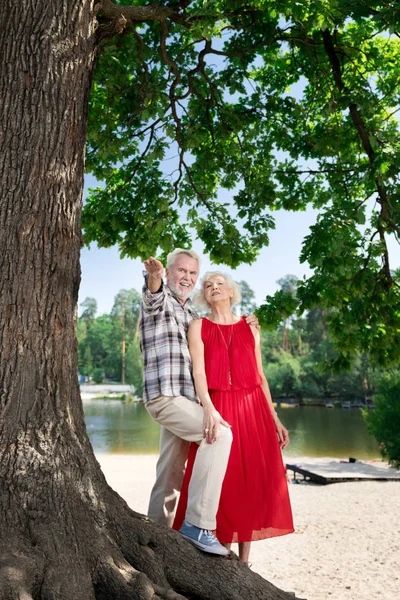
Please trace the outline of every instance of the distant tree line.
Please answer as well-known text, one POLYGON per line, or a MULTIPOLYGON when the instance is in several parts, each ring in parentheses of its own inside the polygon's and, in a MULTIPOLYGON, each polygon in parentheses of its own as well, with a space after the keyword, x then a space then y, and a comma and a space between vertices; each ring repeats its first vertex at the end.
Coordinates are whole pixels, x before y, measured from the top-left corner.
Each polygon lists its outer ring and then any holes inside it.
MULTIPOLYGON (((262 331, 262 350, 265 369, 272 394, 275 398, 324 399, 337 397, 341 399, 363 401, 372 395, 376 373, 365 356, 360 356, 355 360, 351 371, 335 373, 327 367, 336 354, 328 332, 327 315, 322 309, 315 309, 308 312, 305 317, 296 319, 292 317, 281 322, 274 331, 262 331)), ((142 389, 142 367, 138 331, 140 308, 140 294, 133 290, 122 290, 116 295, 111 313, 97 316, 97 301, 88 297, 81 303, 81 315, 78 320, 79 360, 79 373, 98 383, 106 379, 135 385, 139 396, 142 389)), ((253 313, 256 309, 255 294, 246 281, 240 281, 242 300, 238 308, 241 313, 253 313)), ((292 289, 295 294, 296 277, 289 275, 278 281, 283 290, 292 289)))
MULTIPOLYGON (((302 401, 312 398, 355 401, 367 405, 369 400, 373 401, 374 411, 364 407, 362 412, 367 428, 379 443, 382 455, 394 466, 400 467, 400 370, 398 365, 391 365, 390 369, 379 368, 371 362, 367 354, 359 354, 352 357, 350 369, 338 371, 337 351, 329 332, 329 327, 333 326, 332 314, 321 308, 314 308, 301 318, 288 317, 277 322, 274 328, 262 333, 262 350, 265 369, 273 397, 295 397, 302 401)), ((290 305, 291 296, 295 301, 297 284, 297 278, 291 274, 278 281, 280 288, 276 295, 282 294, 290 305)), ((274 315, 270 315, 270 321, 274 322, 274 315)))
POLYGON ((130 290, 120 290, 115 298, 111 313, 97 316, 97 301, 93 298, 86 298, 80 305, 82 310, 81 315, 78 319, 78 332, 79 354, 78 363, 79 375, 87 377, 96 383, 100 383, 106 380, 127 383, 135 386, 137 394, 140 398, 142 391, 142 361, 139 343, 139 321, 141 296, 135 289, 130 290))

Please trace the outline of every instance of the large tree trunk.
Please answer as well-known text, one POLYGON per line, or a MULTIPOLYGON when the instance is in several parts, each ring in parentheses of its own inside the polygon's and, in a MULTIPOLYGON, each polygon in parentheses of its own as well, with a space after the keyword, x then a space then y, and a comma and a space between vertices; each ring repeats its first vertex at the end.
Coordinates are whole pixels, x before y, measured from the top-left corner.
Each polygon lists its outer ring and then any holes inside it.
POLYGON ((0 272, 1 276, 0 351, 0 599, 80 600, 126 598, 283 599, 288 597, 234 559, 213 558, 200 553, 172 531, 157 526, 145 517, 135 513, 107 486, 86 435, 77 379, 76 305, 80 277, 79 256, 81 241, 80 223, 88 97, 96 47, 94 0, 1 0, 0 9, 0 203, 0 272))

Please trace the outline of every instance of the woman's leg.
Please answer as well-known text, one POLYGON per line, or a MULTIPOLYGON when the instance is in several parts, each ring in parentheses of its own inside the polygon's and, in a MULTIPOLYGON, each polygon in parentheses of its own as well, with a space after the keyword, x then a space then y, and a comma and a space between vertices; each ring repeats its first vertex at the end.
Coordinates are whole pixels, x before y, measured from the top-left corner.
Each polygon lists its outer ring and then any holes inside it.
POLYGON ((247 564, 248 564, 249 556, 250 552, 251 542, 241 542, 243 543, 239 543, 239 556, 240 560, 247 564))

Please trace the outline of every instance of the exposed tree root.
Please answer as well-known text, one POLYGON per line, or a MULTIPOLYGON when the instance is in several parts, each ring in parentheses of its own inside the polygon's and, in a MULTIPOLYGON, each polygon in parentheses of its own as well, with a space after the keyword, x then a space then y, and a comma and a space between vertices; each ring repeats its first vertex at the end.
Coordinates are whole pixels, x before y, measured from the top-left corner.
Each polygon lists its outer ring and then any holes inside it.
MULTIPOLYGON (((294 595, 281 591, 252 571, 233 554, 225 558, 209 555, 201 552, 187 542, 175 531, 156 525, 146 517, 130 510, 126 503, 104 483, 103 494, 105 512, 101 528, 97 522, 90 523, 89 513, 81 529, 73 528, 68 531, 63 530, 64 524, 46 521, 46 525, 30 522, 23 545, 20 538, 0 541, 0 600, 217 600, 290 600, 294 595)), ((71 506, 71 513, 80 512, 79 508, 71 506)))

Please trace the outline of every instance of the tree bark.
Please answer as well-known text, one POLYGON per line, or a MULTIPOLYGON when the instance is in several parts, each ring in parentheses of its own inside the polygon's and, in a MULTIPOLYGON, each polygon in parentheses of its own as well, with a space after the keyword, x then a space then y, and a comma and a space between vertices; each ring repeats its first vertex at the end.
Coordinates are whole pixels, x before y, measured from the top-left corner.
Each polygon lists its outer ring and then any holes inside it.
POLYGON ((290 597, 255 574, 235 558, 221 559, 200 553, 172 531, 155 525, 149 519, 130 510, 124 501, 107 485, 87 438, 77 376, 76 306, 80 279, 81 213, 88 100, 96 48, 96 20, 94 0, 2 0, 0 7, 0 278, 0 600, 20 599, 48 600, 137 599, 284 599, 290 597))

